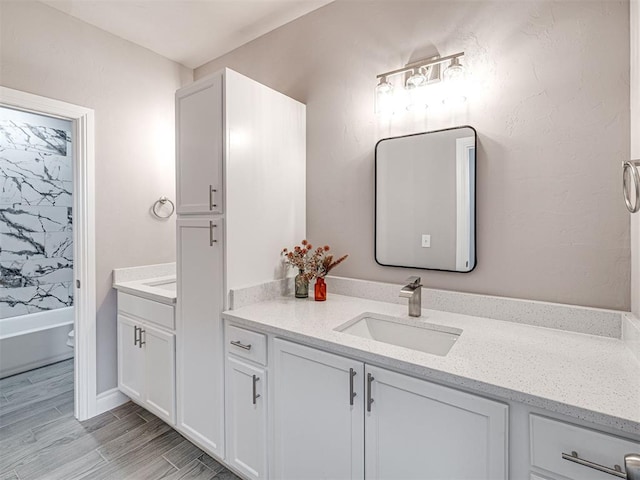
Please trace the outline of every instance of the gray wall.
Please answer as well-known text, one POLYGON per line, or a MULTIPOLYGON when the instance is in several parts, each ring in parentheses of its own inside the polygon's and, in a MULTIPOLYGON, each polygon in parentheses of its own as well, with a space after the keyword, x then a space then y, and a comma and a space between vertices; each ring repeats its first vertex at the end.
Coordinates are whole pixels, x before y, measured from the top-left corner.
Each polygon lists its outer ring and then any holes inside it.
POLYGON ((336 1, 195 70, 197 79, 226 65, 307 104, 307 230, 312 243, 329 243, 336 253, 350 253, 350 258, 335 271, 338 275, 399 283, 411 274, 421 274, 426 286, 439 288, 628 310, 630 306, 630 259, 629 218, 620 197, 620 161, 629 156, 629 2, 606 1, 554 2, 371 1, 336 1), (478 130, 478 267, 470 274, 417 271, 377 266, 373 253, 373 148, 379 138, 448 127, 469 123, 478 130), (443 55, 465 50, 464 62, 472 74, 472 88, 462 109, 429 109, 424 115, 407 114, 385 121, 373 115, 375 75, 434 53, 434 48, 443 55))
POLYGON ((0 48, 1 62, 0 83, 4 86, 84 106, 95 110, 96 136, 96 216, 98 393, 117 386, 116 337, 116 305, 111 276, 113 268, 175 261, 175 220, 160 222, 150 216, 149 209, 154 201, 162 195, 174 198, 174 91, 192 80, 192 71, 138 46, 114 36, 38 2, 28 1, 1 1, 0 6, 0 48))

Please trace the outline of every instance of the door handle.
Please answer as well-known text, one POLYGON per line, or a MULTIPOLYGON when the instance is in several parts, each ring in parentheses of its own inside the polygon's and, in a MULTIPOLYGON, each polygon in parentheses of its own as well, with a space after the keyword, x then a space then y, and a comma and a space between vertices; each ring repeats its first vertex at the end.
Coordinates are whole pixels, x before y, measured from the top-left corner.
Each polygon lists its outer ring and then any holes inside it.
POLYGON ((139 340, 138 339, 138 332, 139 326, 138 328, 135 324, 134 327, 134 346, 137 346, 139 340))
POLYGON ((214 228, 216 228, 218 226, 212 222, 214 221, 210 221, 209 223, 210 239, 210 246, 212 246, 218 241, 215 239, 214 232, 214 228))
POLYGON ((576 451, 572 451, 571 454, 562 453, 562 458, 571 462, 614 476, 624 479, 629 478, 625 472, 622 472, 620 465, 615 465, 613 469, 587 460, 580 458, 576 451))
POLYGON ((252 376, 253 382, 253 405, 256 405, 257 399, 258 398, 262 395, 258 394, 257 393, 257 381, 259 381, 261 379, 255 375, 252 376))
POLYGON ((232 345, 248 351, 251 350, 252 345, 250 344, 244 344, 239 341, 230 341, 231 346, 232 345))
POLYGON ((209 185, 209 207, 210 211, 217 207, 217 204, 214 203, 214 194, 217 193, 217 189, 213 189, 213 185, 209 185))
POLYGON ((350 393, 349 397, 350 405, 353 406, 354 404, 354 399, 356 396, 356 394, 354 390, 354 378, 356 375, 356 371, 352 368, 350 368, 349 378, 350 388, 350 393))
POLYGON ((142 340, 142 335, 146 333, 146 331, 140 327, 139 330, 139 348, 142 348, 142 345, 147 344, 145 343, 147 342, 142 340))
POLYGON ((373 402, 374 404, 374 400, 372 397, 372 382, 376 379, 370 374, 372 373, 367 373, 367 412, 371 412, 371 406, 373 402))

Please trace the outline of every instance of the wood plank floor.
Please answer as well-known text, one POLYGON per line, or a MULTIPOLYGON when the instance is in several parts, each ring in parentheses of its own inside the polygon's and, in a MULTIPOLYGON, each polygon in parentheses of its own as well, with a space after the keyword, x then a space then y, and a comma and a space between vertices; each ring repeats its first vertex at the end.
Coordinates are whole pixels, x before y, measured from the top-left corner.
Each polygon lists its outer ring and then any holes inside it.
POLYGON ((83 422, 78 422, 73 415, 73 360, 68 360, 0 380, 0 480, 70 480, 74 479, 153 480, 238 480, 240 479, 152 414, 131 402, 83 422))

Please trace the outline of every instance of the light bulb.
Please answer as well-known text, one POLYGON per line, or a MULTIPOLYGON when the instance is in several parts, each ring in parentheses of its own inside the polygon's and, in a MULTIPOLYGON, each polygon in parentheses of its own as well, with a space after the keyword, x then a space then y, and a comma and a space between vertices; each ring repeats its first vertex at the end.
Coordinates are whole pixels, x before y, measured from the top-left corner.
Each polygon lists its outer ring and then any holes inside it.
POLYGON ((425 86, 408 89, 405 91, 407 100, 406 104, 406 110, 411 111, 417 111, 426 109, 428 105, 428 90, 426 86, 425 86))
POLYGON ((424 110, 428 108, 428 105, 424 103, 411 103, 407 105, 406 110, 412 112, 414 112, 424 110))
POLYGON ((427 80, 426 76, 422 73, 422 69, 418 69, 418 73, 414 70, 411 76, 407 80, 406 84, 406 88, 416 88, 422 86, 426 84, 427 80))
POLYGON ((375 89, 375 102, 376 100, 375 109, 376 113, 387 114, 393 113, 393 85, 389 82, 388 82, 386 77, 382 77, 379 83, 375 89))
POLYGON ((443 73, 445 92, 446 92, 443 103, 452 106, 460 105, 466 101, 465 87, 466 72, 464 66, 459 63, 458 56, 457 58, 452 59, 449 67, 443 73))
POLYGON ((376 87, 376 93, 379 94, 389 94, 391 93, 393 89, 393 85, 389 82, 388 82, 386 77, 381 77, 380 81, 376 87))
POLYGON ((464 66, 459 63, 458 56, 457 58, 452 59, 450 65, 444 72, 444 79, 447 81, 459 81, 464 80, 465 70, 464 66))

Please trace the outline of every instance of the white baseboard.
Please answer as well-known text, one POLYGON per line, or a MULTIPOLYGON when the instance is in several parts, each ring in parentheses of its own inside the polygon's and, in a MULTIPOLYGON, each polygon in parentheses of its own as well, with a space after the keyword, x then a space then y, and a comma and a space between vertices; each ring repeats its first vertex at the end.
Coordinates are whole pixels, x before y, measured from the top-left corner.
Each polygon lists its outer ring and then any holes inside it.
POLYGON ((97 408, 96 415, 97 415, 117 407, 129 401, 130 399, 116 388, 113 388, 97 395, 97 408))

